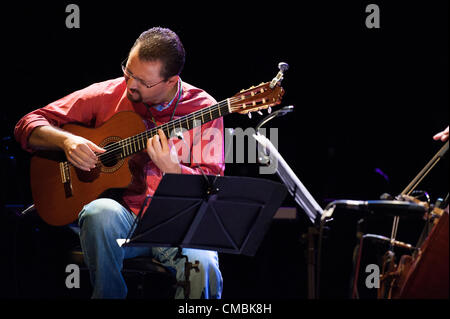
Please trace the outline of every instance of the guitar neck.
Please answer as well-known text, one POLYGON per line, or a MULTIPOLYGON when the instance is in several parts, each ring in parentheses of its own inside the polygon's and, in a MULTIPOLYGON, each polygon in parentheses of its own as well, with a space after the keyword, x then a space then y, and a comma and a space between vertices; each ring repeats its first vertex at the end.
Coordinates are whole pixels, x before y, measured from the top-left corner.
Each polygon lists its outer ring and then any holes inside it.
POLYGON ((163 124, 159 126, 143 132, 134 136, 126 138, 115 143, 111 146, 117 150, 120 150, 120 157, 122 158, 127 157, 145 149, 147 144, 147 140, 157 134, 159 129, 163 130, 165 135, 170 138, 177 135, 180 131, 182 133, 187 130, 190 130, 203 124, 219 118, 230 113, 229 100, 227 99, 209 107, 204 108, 182 117, 163 124))

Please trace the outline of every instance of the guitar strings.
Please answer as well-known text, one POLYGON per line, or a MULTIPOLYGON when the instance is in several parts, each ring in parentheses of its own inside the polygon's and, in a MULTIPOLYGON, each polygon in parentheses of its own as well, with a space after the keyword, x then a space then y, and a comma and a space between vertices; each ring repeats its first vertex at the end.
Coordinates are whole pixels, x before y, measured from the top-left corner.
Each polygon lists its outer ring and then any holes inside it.
MULTIPOLYGON (((190 117, 195 118, 198 113, 203 113, 202 111, 206 111, 202 109, 183 117, 151 129, 140 133, 134 136, 126 138, 120 141, 110 144, 112 145, 117 144, 112 148, 108 149, 108 151, 104 153, 99 154, 99 159, 104 160, 108 159, 111 154, 114 158, 117 154, 116 151, 121 150, 125 150, 126 147, 130 147, 130 153, 133 153, 134 146, 141 140, 150 138, 156 135, 159 128, 168 132, 170 127, 174 128, 182 128, 181 124, 183 122, 187 123, 190 117), (149 137, 148 135, 152 135, 149 137)), ((220 109, 225 105, 220 105, 220 103, 215 104, 217 105, 212 106, 210 110, 204 112, 206 114, 211 112, 211 119, 221 114, 220 109)))

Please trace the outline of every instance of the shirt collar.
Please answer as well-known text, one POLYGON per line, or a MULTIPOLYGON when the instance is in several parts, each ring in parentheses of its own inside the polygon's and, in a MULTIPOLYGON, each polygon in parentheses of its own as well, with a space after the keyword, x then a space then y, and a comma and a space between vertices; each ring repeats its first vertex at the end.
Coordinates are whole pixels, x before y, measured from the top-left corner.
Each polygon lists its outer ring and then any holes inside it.
POLYGON ((176 93, 170 102, 166 102, 156 105, 155 105, 151 107, 158 111, 162 111, 168 108, 173 104, 176 99, 180 99, 181 97, 181 91, 182 87, 181 83, 181 79, 179 76, 177 83, 177 89, 176 93))

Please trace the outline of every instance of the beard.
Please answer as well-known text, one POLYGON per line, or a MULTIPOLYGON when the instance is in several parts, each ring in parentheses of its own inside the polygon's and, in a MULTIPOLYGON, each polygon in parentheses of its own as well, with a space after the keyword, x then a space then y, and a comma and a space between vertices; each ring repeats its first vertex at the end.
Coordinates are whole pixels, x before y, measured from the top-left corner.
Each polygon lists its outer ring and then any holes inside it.
POLYGON ((136 103, 141 103, 142 101, 142 96, 140 92, 136 90, 127 90, 127 97, 131 102, 136 103))

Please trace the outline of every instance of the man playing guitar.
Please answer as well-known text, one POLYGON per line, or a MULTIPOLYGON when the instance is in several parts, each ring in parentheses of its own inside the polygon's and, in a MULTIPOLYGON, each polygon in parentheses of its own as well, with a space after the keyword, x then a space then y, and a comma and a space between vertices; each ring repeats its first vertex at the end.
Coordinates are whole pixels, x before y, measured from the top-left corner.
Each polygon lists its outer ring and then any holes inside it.
MULTIPOLYGON (((204 91, 182 81, 180 76, 185 60, 185 51, 177 35, 171 30, 157 27, 149 29, 141 34, 131 49, 127 60, 122 63, 123 77, 95 84, 70 94, 24 116, 15 126, 15 137, 24 149, 31 152, 39 150, 63 150, 67 159, 78 173, 94 171, 99 163, 99 157, 107 151, 105 145, 98 145, 89 139, 60 128, 65 124, 76 123, 92 128, 98 128, 120 112, 131 111, 140 115, 147 129, 151 128, 215 104, 215 100, 204 91)), ((184 278, 184 258, 176 258, 178 248, 156 247, 118 247, 116 238, 126 238, 146 197, 154 193, 164 173, 199 174, 224 175, 223 134, 216 134, 206 143, 192 131, 184 132, 185 141, 172 141, 161 129, 157 134, 147 139, 143 150, 131 158, 128 163, 132 174, 131 182, 120 199, 98 198, 86 204, 78 214, 81 246, 88 266, 93 287, 92 298, 126 298, 127 288, 121 273, 123 259, 144 255, 151 255, 167 267, 173 268, 179 279, 184 278), (192 159, 191 155, 181 160, 177 157, 175 143, 189 143, 190 149, 199 142, 202 150, 213 142, 215 150, 214 160, 202 158, 202 153, 192 159)), ((191 260, 200 260, 200 272, 191 272, 191 278, 190 298, 221 298, 222 278, 219 268, 217 252, 186 248, 181 252, 191 260)), ((202 135, 207 131, 223 132, 223 121, 221 117, 200 126, 202 135)), ((178 287, 176 298, 184 298, 184 291, 178 287)))

